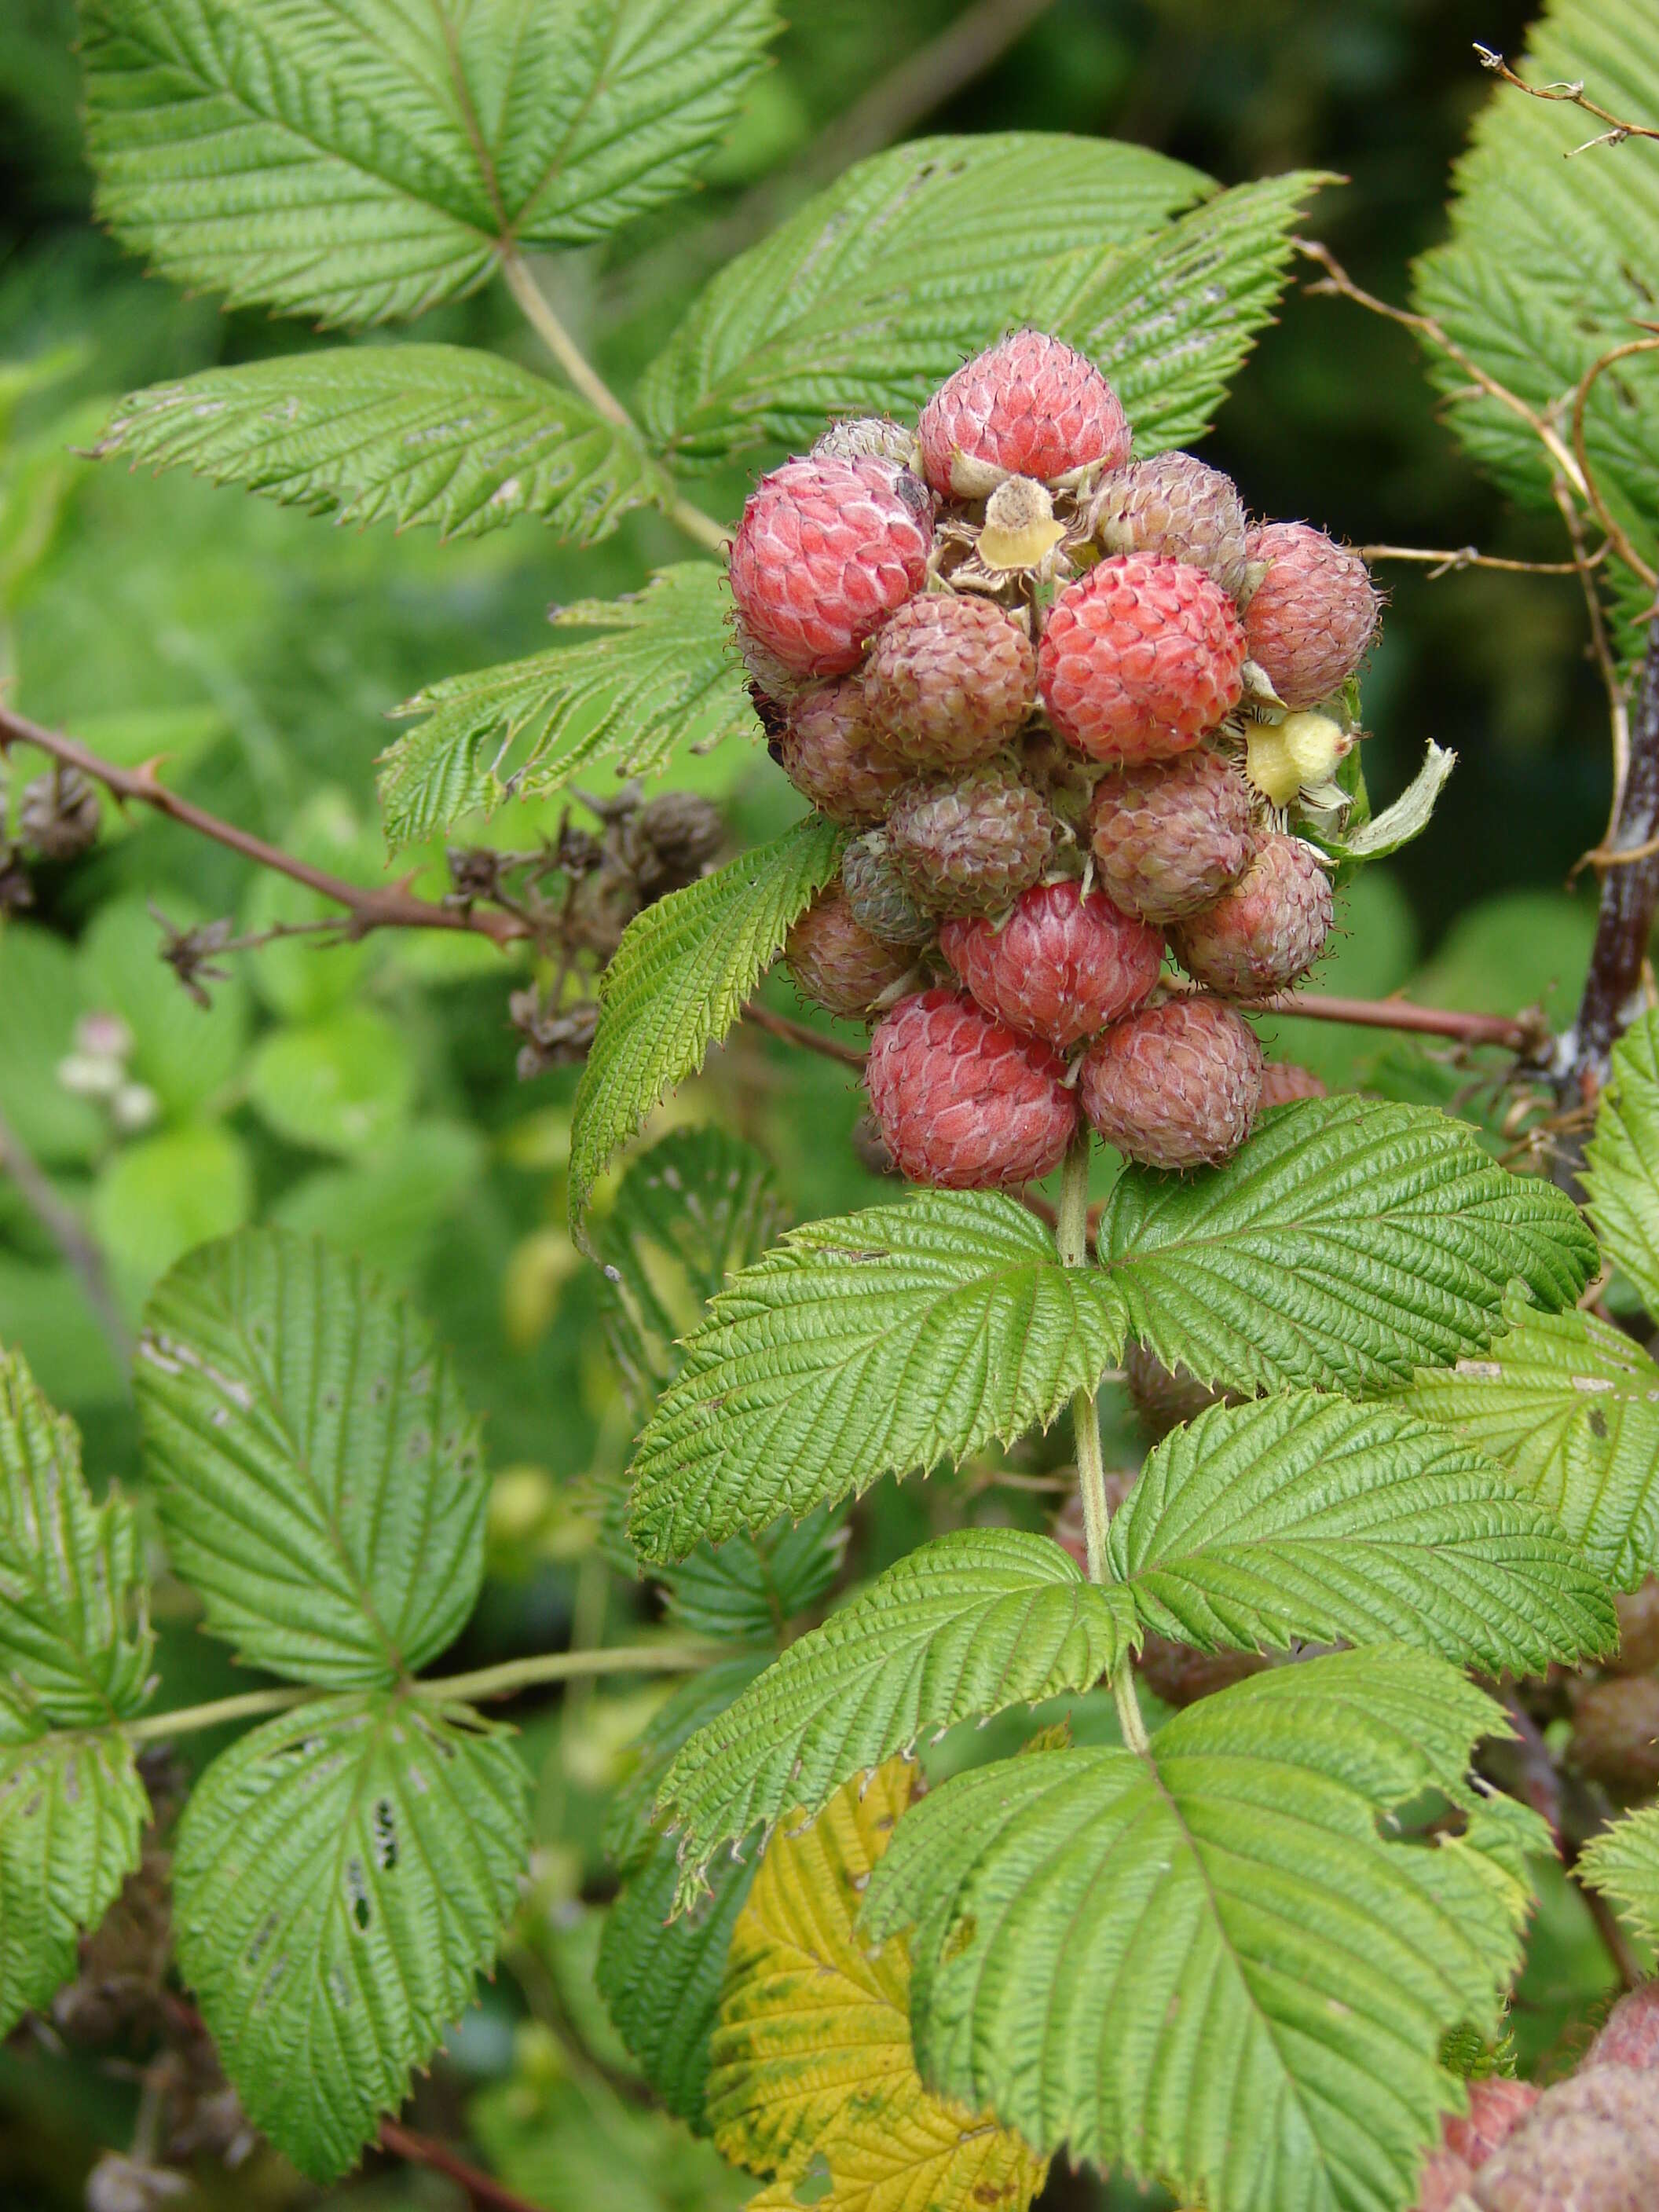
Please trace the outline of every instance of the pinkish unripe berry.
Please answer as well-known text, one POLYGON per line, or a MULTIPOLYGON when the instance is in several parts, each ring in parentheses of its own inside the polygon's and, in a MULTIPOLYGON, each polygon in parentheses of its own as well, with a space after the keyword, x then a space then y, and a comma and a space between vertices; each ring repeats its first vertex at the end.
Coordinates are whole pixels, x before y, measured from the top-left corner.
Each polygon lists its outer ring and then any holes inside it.
POLYGON ((1184 752, 1223 720, 1241 698, 1245 639, 1231 602, 1209 575, 1162 556, 1131 555, 1103 560, 1061 593, 1049 613, 1038 654, 1041 693, 1055 727, 1079 750, 1097 760, 1133 763, 1184 752))
POLYGON ((1006 921, 961 917, 946 921, 940 933, 940 951, 978 1003, 1021 1034, 1037 1036, 1062 1052, 1142 1004, 1158 980, 1163 954, 1162 934, 1121 912, 1098 890, 1083 895, 1079 883, 1068 880, 1035 886, 1021 894, 1006 921))
POLYGON ((1291 708, 1310 708, 1330 698, 1357 670, 1374 639, 1381 603, 1361 558, 1305 523, 1275 523, 1254 530, 1247 545, 1250 561, 1267 564, 1265 574, 1249 599, 1243 618, 1249 656, 1265 673, 1279 699, 1291 708))
POLYGON ((1201 747, 1172 760, 1118 769, 1099 780, 1091 802, 1091 836, 1098 878, 1113 901, 1127 911, 1159 924, 1176 921, 1212 902, 1248 866, 1254 844, 1249 791, 1234 767, 1222 757, 1201 747))
POLYGON ((886 823, 889 855, 906 888, 921 905, 940 914, 995 913, 1042 876, 1059 836, 1059 823, 1040 793, 1011 770, 989 766, 954 779, 911 784, 896 799, 886 823))
POLYGON ((1121 1358, 1125 1381, 1143 1431, 1150 1443, 1156 1443, 1176 1426, 1191 1420, 1209 1406, 1222 1401, 1224 1393, 1201 1383, 1185 1365, 1166 1366, 1150 1348, 1138 1340, 1131 1340, 1121 1358))
POLYGON ((1606 1669, 1628 1674, 1648 1674, 1659 1668, 1659 1577, 1650 1575, 1632 1592, 1616 1595, 1613 1601, 1620 1624, 1620 1642, 1616 1654, 1603 1654, 1599 1663, 1606 1669))
POLYGON ((728 574, 738 614, 749 635, 788 671, 799 677, 839 675, 858 665, 866 640, 924 580, 933 537, 932 501, 921 481, 883 459, 794 459, 761 480, 748 501, 732 547, 728 574))
POLYGON ((849 460, 872 457, 908 470, 920 471, 920 446, 915 430, 882 416, 849 418, 831 423, 811 445, 810 458, 835 458, 849 460))
POLYGON ((1659 1981, 1650 1980, 1632 1990, 1616 2003, 1583 2062, 1586 2068, 1604 2064, 1620 2064, 1659 2073, 1659 1981))
POLYGON ((1625 1799, 1645 1796, 1659 1787, 1659 1677, 1641 1675, 1608 1678, 1584 1687, 1575 1700, 1570 1748, 1571 1759, 1578 1771, 1625 1799))
POLYGON ((968 767, 989 758, 1018 731, 1036 703, 1036 654, 1024 627, 993 600, 971 595, 930 594, 910 599, 883 626, 871 651, 862 678, 870 715, 891 750, 919 767, 942 769, 968 767))
POLYGON ((1097 465, 1115 469, 1129 456, 1130 433, 1116 395, 1092 363, 1056 338, 1027 329, 999 342, 957 370, 927 402, 918 428, 927 481, 941 494, 967 499, 983 498, 1008 476, 1029 477, 1054 486, 1097 465))
POLYGON ((1231 478, 1188 454, 1172 451, 1131 465, 1103 481, 1089 507, 1089 532, 1109 554, 1142 553, 1167 556, 1206 573, 1227 595, 1237 599, 1244 585, 1249 562, 1246 545, 1249 526, 1244 507, 1231 478))
POLYGON ((833 820, 851 826, 882 821, 913 772, 883 744, 869 723, 861 686, 849 680, 816 688, 793 700, 773 740, 774 754, 792 781, 819 811, 833 820))
POLYGON ((1541 2092, 1530 2115, 1476 2171, 1468 2193, 1480 2212, 1650 2212, 1659 2201, 1659 2080, 1642 2070, 1614 2063, 1588 2068, 1541 2092))
POLYGON ((884 943, 860 925, 839 888, 823 893, 795 921, 786 939, 785 959, 793 980, 803 996, 832 1014, 851 1018, 867 1014, 910 970, 915 957, 909 950, 884 943))
POLYGON ((1249 1026, 1230 1007, 1213 999, 1191 996, 1144 1008, 1103 1033, 1083 1056, 1079 1087, 1082 1109, 1101 1136, 1128 1158, 1160 1169, 1185 1170, 1219 1161, 1232 1153, 1249 1134, 1259 1106, 1262 1064, 1260 1045, 1249 1026))
POLYGON ((1038 1180, 1058 1165, 1077 1127, 1077 1107, 1059 1056, 1034 1039, 1018 1036, 965 996, 947 989, 932 989, 902 1000, 875 1030, 866 1069, 867 1091, 881 1135, 901 1170, 915 1182, 948 1188, 988 1188, 1038 1180))
POLYGON ((1264 1067, 1261 1098, 1261 1110, 1304 1100, 1327 1097, 1328 1086, 1313 1071, 1294 1062, 1273 1062, 1264 1067))
POLYGON ((1260 1000, 1290 986, 1306 973, 1318 957, 1333 924, 1334 905, 1329 881, 1317 855, 1301 840, 1270 832, 1258 839, 1249 866, 1237 881, 1209 907, 1171 927, 1170 941, 1177 958, 1194 980, 1225 997, 1248 1000, 1260 1000))
POLYGON ((885 832, 878 828, 849 843, 842 855, 842 880, 851 911, 862 927, 889 943, 915 947, 930 943, 937 934, 937 920, 913 899, 890 860, 885 832))

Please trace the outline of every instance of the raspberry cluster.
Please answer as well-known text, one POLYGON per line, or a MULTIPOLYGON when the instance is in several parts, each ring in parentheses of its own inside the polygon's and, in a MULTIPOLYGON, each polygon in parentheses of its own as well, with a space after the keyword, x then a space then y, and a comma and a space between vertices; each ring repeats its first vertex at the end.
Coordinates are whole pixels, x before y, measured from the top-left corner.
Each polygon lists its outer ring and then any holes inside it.
POLYGON ((795 926, 787 954, 798 988, 834 1013, 875 1021, 866 1084, 882 1140, 907 1176, 947 1188, 1020 1184, 1055 1167, 1084 1117, 1127 1157, 1172 1170, 1224 1159, 1244 1139, 1263 1103, 1263 1058, 1238 1008, 1294 985, 1317 960, 1332 923, 1332 893, 1320 853, 1291 832, 1290 807, 1340 805, 1333 773, 1352 742, 1336 699, 1371 644, 1380 604, 1359 558, 1304 524, 1252 525, 1230 479, 1184 453, 1132 461, 1130 425, 1104 376, 1061 341, 1028 330, 1001 341, 952 375, 927 404, 915 430, 878 418, 842 422, 757 485, 737 533, 729 565, 738 642, 774 756, 817 810, 853 831, 840 878, 795 926), (1166 953, 1196 988, 1164 975, 1166 953))

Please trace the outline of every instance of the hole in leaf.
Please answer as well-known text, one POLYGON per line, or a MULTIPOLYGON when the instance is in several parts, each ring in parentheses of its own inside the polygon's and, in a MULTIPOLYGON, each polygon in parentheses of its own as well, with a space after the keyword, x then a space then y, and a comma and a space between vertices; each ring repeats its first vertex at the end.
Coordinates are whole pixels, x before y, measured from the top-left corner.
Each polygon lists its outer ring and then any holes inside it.
POLYGON ((346 1889, 356 1923, 360 1929, 368 1929, 372 1915, 364 1869, 361 1861, 354 1857, 347 1862, 344 1871, 346 1889))
POLYGON ((373 1815, 373 1828, 376 1863, 384 1872, 394 1869, 398 1863, 398 1850, 393 1812, 391 1802, 383 1796, 375 1802, 373 1815))
POLYGON ((820 2202, 833 2188, 833 2178, 825 2155, 820 2151, 813 2154, 806 2166, 793 2185, 792 2194, 794 2203, 804 2207, 811 2207, 820 2202))

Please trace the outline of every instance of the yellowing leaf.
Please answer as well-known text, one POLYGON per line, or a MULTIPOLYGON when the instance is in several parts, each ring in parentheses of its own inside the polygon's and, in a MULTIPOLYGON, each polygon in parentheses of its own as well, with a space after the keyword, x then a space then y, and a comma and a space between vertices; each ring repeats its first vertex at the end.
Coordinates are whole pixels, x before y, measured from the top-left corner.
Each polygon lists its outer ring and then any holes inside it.
POLYGON ((720 2020, 714 2034, 706 2111, 719 2148, 736 2163, 773 2177, 750 2212, 906 2212, 924 2205, 929 2212, 1024 2212, 1043 2184, 1048 2161, 992 2117, 929 2094, 915 2069, 908 2016, 909 1960, 902 1938, 872 1949, 854 1932, 854 1919, 870 1873, 909 1801, 915 1768, 895 1759, 840 1790, 815 1821, 774 1836, 732 1936, 720 2020))

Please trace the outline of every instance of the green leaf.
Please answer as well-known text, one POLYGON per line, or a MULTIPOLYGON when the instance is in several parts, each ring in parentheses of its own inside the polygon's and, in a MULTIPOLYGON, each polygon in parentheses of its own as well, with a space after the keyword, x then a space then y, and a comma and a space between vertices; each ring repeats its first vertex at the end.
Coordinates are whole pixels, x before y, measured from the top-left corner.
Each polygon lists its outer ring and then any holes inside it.
POLYGON ((139 1859, 141 1832, 149 1812, 130 1745, 112 1731, 72 1738, 48 1738, 0 1749, 0 2038, 8 2035, 25 2011, 45 2004, 76 1969, 78 1936, 95 1928, 139 1859))
POLYGON ((597 631, 592 638, 430 685, 396 711, 400 718, 425 717, 381 755, 380 789, 388 839, 394 848, 424 841, 471 810, 492 811, 507 794, 534 798, 553 793, 598 757, 615 754, 619 775, 658 770, 682 744, 706 750, 732 734, 755 734, 757 726, 729 634, 730 603, 722 570, 708 562, 690 562, 657 571, 644 590, 613 601, 584 600, 558 611, 555 628, 597 631), (506 756, 516 748, 515 766, 504 775, 506 756))
POLYGON ((785 1518, 755 1537, 734 1536, 715 1548, 702 1544, 663 1577, 667 1615, 690 1633, 734 1639, 776 1641, 783 1637, 790 1620, 815 1604, 833 1587, 848 1533, 827 1508, 819 1507, 794 1523, 785 1518))
POLYGON ((412 2066, 425 2061, 472 1996, 475 1976, 492 1963, 529 1850, 528 1773, 507 1740, 462 1706, 441 1712, 393 1692, 321 1699, 250 1732, 214 1762, 194 1790, 179 1825, 173 1872, 177 1957, 248 2117, 310 2179, 325 2182, 351 2165, 381 2113, 402 2104, 412 2066))
POLYGON ((744 86, 776 24, 768 0, 576 0, 552 9, 515 0, 432 0, 413 10, 396 0, 81 0, 88 151, 99 177, 98 210, 129 246, 175 281, 338 325, 410 316, 483 282, 506 247, 586 244, 680 191, 740 109, 744 86))
POLYGON ((884 412, 914 416, 930 392, 969 354, 996 338, 1013 315, 1037 263, 1079 248, 1132 240, 1213 188, 1196 172, 1135 146, 1038 132, 915 140, 860 162, 714 278, 643 380, 638 397, 649 430, 682 462, 716 462, 763 441, 805 448, 829 416, 884 412))
POLYGON ((631 922, 599 981, 599 1024, 574 1100, 569 1170, 569 1213, 573 1229, 580 1226, 595 1181, 618 1147, 636 1133, 663 1097, 701 1066, 708 1046, 726 1035, 781 946, 793 921, 836 872, 846 833, 817 815, 805 817, 773 842, 754 848, 714 874, 655 902, 631 922))
POLYGON ((690 1911, 673 1914, 678 1869, 674 1844, 654 1836, 632 1870, 606 1917, 595 1978, 620 2034, 668 2111, 703 2133, 710 2050, 734 1923, 748 1899, 756 1866, 728 1863, 717 1870, 707 1893, 690 1911))
POLYGON ((907 1202, 804 1226, 716 1297, 639 1443, 628 1526, 637 1548, 650 1559, 683 1558, 701 1538, 713 1540, 866 1488, 881 1474, 925 1469, 1049 1422, 1078 1388, 1093 1387, 1123 1342, 1123 1310, 1102 1272, 1061 1267, 1050 1235, 1018 1201, 1000 1194, 916 1193, 907 1202))
POLYGON ((83 1476, 75 1424, 47 1406, 21 1354, 0 1352, 0 1741, 19 1741, 46 1727, 86 1728, 130 1717, 147 1701, 153 1643, 147 1620, 142 1557, 133 1510, 115 1493, 94 1506, 83 1476))
POLYGON ((0 1054, 0 1112, 20 1141, 43 1166, 82 1164, 95 1157, 106 1140, 106 1118, 93 1102, 66 1091, 58 1077, 58 1066, 72 1053, 76 1016, 83 1010, 79 970, 70 945, 44 928, 9 918, 0 928, 0 1005, 5 1008, 5 1050, 0 1054))
MULTIPOLYGON (((1456 167, 1450 237, 1417 264, 1415 303, 1497 380, 1537 410, 1553 413, 1595 362, 1635 334, 1633 324, 1654 313, 1646 273, 1659 212, 1659 171, 1605 149, 1564 160, 1601 127, 1571 104, 1543 102, 1498 85, 1476 121, 1469 149, 1456 167)), ((1520 72, 1531 82, 1582 81, 1599 103, 1625 116, 1659 114, 1659 60, 1648 0, 1553 0, 1531 31, 1520 72)), ((1659 483, 1651 460, 1659 430, 1659 361, 1653 355, 1629 356, 1593 386, 1584 413, 1584 442, 1590 471, 1613 514, 1651 560, 1659 546, 1659 483)), ((1472 392, 1467 370, 1429 344, 1435 380, 1451 400, 1451 418, 1464 444, 1516 497, 1549 507, 1554 465, 1528 427, 1503 404, 1472 392)))
POLYGON ((1507 1283, 1518 1277, 1544 1307, 1571 1306, 1596 1269, 1595 1246, 1571 1204, 1549 1184, 1498 1169, 1468 1127, 1431 1109, 1335 1097, 1300 1103, 1270 1117, 1226 1165, 1182 1178, 1132 1168, 1115 1188, 1099 1228, 1099 1256, 1138 1333, 1168 1365, 1184 1364, 1203 1381, 1243 1390, 1303 1385, 1360 1392, 1404 1383, 1414 1366, 1447 1363, 1487 1344, 1507 1283))
POLYGON ((347 1157, 365 1152, 394 1134, 407 1117, 418 1080, 412 1052, 406 1033, 388 1018, 368 1006, 347 1006, 311 1024, 276 1029, 264 1038, 252 1057, 247 1073, 248 1100, 270 1129, 290 1143, 347 1157))
POLYGON ((188 1251, 209 1239, 225 1236, 246 1223, 255 1207, 252 1164, 243 1140, 219 1122, 184 1124, 123 1146, 103 1169, 94 1188, 91 1212, 94 1231, 112 1264, 121 1286, 140 1300, 160 1275, 188 1251))
POLYGON ((268 1211, 270 1222, 300 1236, 321 1236, 402 1287, 418 1278, 445 1219, 454 1214, 484 1170, 487 1140, 473 1125, 421 1120, 399 1130, 369 1158, 355 1165, 322 1168, 289 1184, 268 1211))
POLYGON ((1294 1641, 1418 1644, 1456 1663, 1525 1674, 1614 1647, 1618 1622, 1605 1588, 1548 1514, 1527 1499, 1495 1462, 1396 1407, 1296 1393, 1207 1410, 1157 1448, 1109 1528, 1109 1555, 1145 1626, 1203 1650, 1285 1647, 1294 1641))
POLYGON ((667 496, 668 484, 634 432, 610 422, 578 398, 501 357, 468 347, 410 344, 306 352, 204 373, 130 395, 119 405, 95 451, 101 459, 118 453, 160 469, 185 465, 217 484, 239 483, 278 501, 361 525, 390 518, 400 526, 434 525, 444 538, 477 536, 522 514, 540 517, 563 536, 586 544, 608 535, 629 509, 667 496))
POLYGON ((1456 763, 1457 754, 1429 740, 1424 764, 1404 793, 1379 815, 1369 817, 1349 834, 1329 834, 1310 825, 1307 833, 1321 848, 1341 861, 1369 861, 1385 858, 1419 836, 1428 825, 1440 793, 1456 763))
POLYGON ((1136 1632, 1127 1593, 1090 1584, 1066 1552, 1050 1539, 1023 1531, 983 1528, 957 1530, 920 1547, 818 1627, 797 1640, 678 1753, 663 1784, 659 1811, 679 1830, 680 1904, 695 1895, 707 1865, 723 1840, 740 1841, 757 1822, 770 1829, 792 1808, 815 1816, 842 1783, 957 1722, 1091 1686, 1119 1663, 1136 1632))
POLYGON ((590 1230, 592 1250, 604 1273, 600 1298, 608 1342, 641 1420, 680 1363, 678 1341, 701 1322, 703 1308, 732 1273, 758 1259, 783 1226, 783 1211, 769 1164, 753 1146, 716 1127, 674 1130, 629 1165, 609 1212, 590 1230))
POLYGON ((481 1583, 486 1491, 477 1425, 465 1409, 447 1359, 419 1316, 354 1261, 277 1231, 250 1231, 190 1254, 159 1286, 148 1311, 135 1375, 149 1469, 159 1489, 162 1525, 176 1571, 204 1595, 209 1630, 235 1644, 244 1660, 296 1679, 340 1689, 392 1681, 445 1649, 465 1625, 481 1583))
POLYGON ((1097 362, 1115 389, 1133 428, 1135 452, 1141 456, 1194 443, 1204 435, 1232 379, 1273 313, 1286 281, 1295 229, 1321 185, 1339 180, 1326 173, 1299 170, 1226 191, 1133 244, 1094 241, 1042 269, 1017 310, 1020 318, 1064 339, 1097 362))
POLYGON ((1636 1933, 1648 1943, 1659 1942, 1659 1806, 1651 1805, 1613 1822, 1592 1838, 1581 1854, 1575 1870, 1576 1877, 1614 1902, 1636 1933))
POLYGON ((1462 2094, 1437 2063, 1441 2036, 1462 2021, 1493 2033, 1530 1899, 1525 1851, 1548 1848, 1541 1821, 1510 1801, 1477 1795, 1464 1781, 1474 1741, 1506 1729, 1501 1710, 1443 1662, 1415 1653, 1371 1650, 1276 1669, 1196 1704, 1158 1730, 1149 1757, 1100 1747, 1035 1753, 959 1775, 927 1796, 902 1819, 870 1886, 863 1926, 872 1942, 914 1923, 912 2012, 921 2072, 941 2094, 985 2102, 1036 2146, 1161 2180, 1217 2212, 1395 2212, 1412 2197, 1422 2152, 1462 2094), (1432 1790, 1462 1813, 1462 1833, 1402 1833, 1404 1810, 1432 1790))
POLYGON ((1593 1134, 1586 1149, 1584 1181, 1589 1210, 1607 1260, 1630 1278, 1652 1315, 1659 1316, 1659 1013, 1644 1013, 1613 1048, 1608 1079, 1601 1091, 1593 1134))
POLYGON ((1504 1310, 1509 1328, 1481 1358, 1418 1373, 1401 1401, 1420 1416, 1455 1432, 1507 1468, 1522 1490, 1553 1514, 1596 1572, 1621 1589, 1631 1590, 1659 1565, 1659 1366, 1622 1330, 1585 1313, 1540 1315, 1513 1296, 1504 1310))

